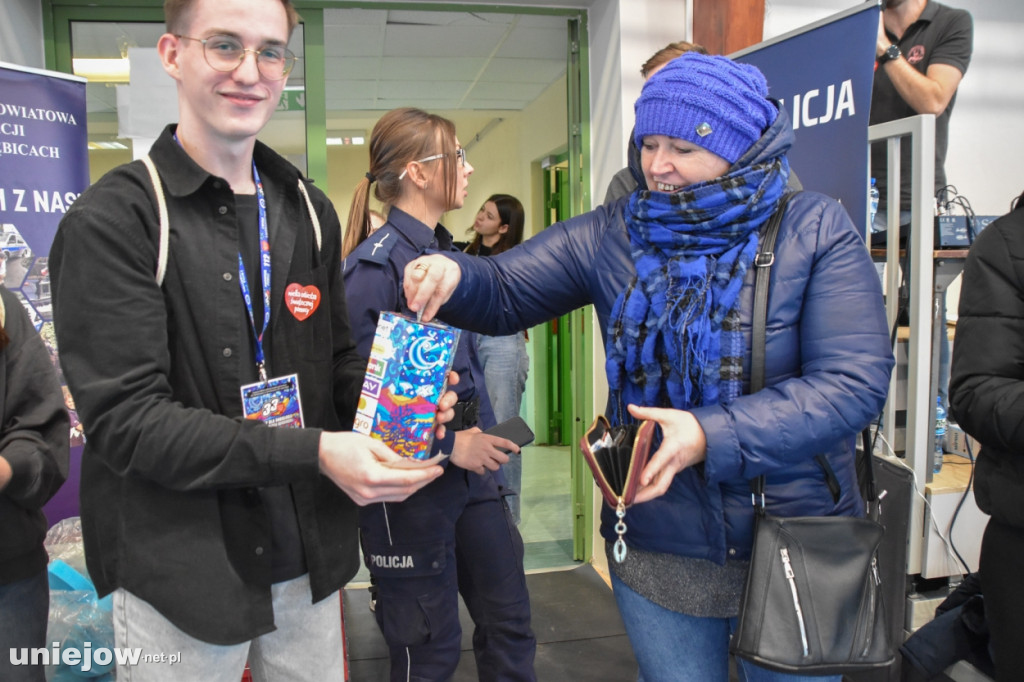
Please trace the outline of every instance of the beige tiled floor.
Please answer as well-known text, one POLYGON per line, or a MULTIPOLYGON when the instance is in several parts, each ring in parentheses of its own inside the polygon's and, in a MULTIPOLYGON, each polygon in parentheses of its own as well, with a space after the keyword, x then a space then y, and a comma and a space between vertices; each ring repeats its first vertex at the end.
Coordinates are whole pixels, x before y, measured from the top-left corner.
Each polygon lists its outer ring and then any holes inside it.
MULTIPOLYGON (((529 572, 563 568, 578 565, 572 558, 572 511, 570 499, 570 446, 528 446, 523 449, 523 494, 520 529, 525 545, 525 568, 529 572)), ((351 588, 368 584, 369 574, 364 565, 350 583, 351 588)))

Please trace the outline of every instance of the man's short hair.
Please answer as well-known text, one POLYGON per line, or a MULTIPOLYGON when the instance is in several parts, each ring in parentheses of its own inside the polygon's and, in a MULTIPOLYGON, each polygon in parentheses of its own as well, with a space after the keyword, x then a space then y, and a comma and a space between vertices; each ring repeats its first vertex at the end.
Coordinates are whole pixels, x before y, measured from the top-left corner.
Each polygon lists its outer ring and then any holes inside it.
POLYGON ((642 76, 645 80, 650 76, 652 72, 685 53, 693 51, 704 55, 708 54, 707 50, 701 45, 685 41, 678 41, 667 45, 653 54, 642 66, 640 71, 642 76))
MULTIPOLYGON (((193 6, 195 0, 164 0, 164 7, 165 22, 167 32, 177 35, 181 34, 187 30, 190 19, 189 13, 193 6)), ((288 34, 290 38, 294 28, 300 21, 300 17, 292 4, 291 0, 280 0, 286 11, 288 26, 288 34)))

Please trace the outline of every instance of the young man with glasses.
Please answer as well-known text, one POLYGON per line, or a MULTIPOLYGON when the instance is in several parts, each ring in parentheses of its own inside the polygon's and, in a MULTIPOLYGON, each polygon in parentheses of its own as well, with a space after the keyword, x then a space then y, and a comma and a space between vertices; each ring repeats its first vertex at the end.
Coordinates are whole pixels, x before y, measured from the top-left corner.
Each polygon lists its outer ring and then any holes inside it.
MULTIPOLYGON (((331 203, 291 165, 255 138, 274 112, 295 57, 285 47, 298 18, 288 0, 169 0, 165 5, 167 31, 157 45, 165 70, 178 83, 179 123, 166 129, 148 154, 155 178, 140 161, 117 168, 80 196, 62 222, 50 256, 61 361, 88 437, 82 464, 81 506, 88 565, 100 596, 114 592, 115 646, 142 650, 144 663, 131 669, 131 680, 240 680, 247 658, 256 679, 343 680, 344 670, 338 590, 357 572, 356 504, 402 500, 442 473, 440 466, 413 469, 390 467, 400 458, 377 441, 349 431, 365 367, 351 339, 340 270, 340 224, 331 203)), ((455 395, 448 395, 440 411, 449 419, 455 395)))

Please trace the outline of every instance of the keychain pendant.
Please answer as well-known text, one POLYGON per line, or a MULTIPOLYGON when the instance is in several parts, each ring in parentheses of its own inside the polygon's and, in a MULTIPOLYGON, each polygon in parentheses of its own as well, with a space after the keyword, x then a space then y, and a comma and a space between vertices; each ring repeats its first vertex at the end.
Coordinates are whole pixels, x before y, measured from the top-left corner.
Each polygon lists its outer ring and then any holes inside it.
POLYGON ((613 546, 613 557, 617 563, 622 563, 626 557, 628 549, 623 537, 627 530, 627 526, 624 522, 625 510, 625 505, 620 497, 615 513, 618 519, 614 529, 618 537, 613 546))

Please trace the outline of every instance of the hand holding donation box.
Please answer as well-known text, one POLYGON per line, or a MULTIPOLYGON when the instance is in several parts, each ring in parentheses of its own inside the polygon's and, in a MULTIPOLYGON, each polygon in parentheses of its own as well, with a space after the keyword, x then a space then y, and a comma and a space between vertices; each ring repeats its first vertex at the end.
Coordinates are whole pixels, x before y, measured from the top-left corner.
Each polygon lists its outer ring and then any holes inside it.
POLYGON ((423 323, 396 313, 381 312, 378 322, 353 427, 354 431, 366 434, 383 442, 397 454, 420 465, 432 462, 430 452, 433 441, 436 407, 447 386, 447 377, 452 365, 461 330, 438 323, 423 323))

